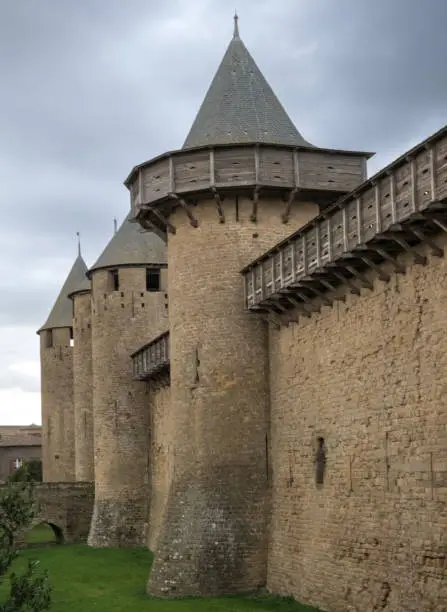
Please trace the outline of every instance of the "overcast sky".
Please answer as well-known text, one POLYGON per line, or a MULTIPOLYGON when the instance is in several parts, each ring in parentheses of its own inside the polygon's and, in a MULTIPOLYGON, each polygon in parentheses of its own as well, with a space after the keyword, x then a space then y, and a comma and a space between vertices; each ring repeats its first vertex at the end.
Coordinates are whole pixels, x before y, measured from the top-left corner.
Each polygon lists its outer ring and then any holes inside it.
MULTIPOLYGON (((81 231, 83 255, 90 266, 113 233, 113 218, 123 219, 130 201, 122 183, 132 166, 166 150, 180 148, 232 35, 232 5, 223 0, 0 0, 0 252, 2 287, 0 306, 0 424, 40 423, 38 327, 44 322, 76 255, 76 231, 81 231)), ((241 37, 304 137, 316 146, 377 151, 369 166, 370 174, 447 123, 447 52, 445 46, 447 0, 243 0, 238 7, 241 37)))

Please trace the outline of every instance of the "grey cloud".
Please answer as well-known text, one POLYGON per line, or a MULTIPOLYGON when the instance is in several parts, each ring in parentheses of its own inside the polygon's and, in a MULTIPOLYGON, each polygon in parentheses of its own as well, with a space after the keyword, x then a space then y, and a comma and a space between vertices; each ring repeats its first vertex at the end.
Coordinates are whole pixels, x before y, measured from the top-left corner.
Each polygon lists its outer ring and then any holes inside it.
MULTIPOLYGON (((37 329, 45 319, 76 254, 75 231, 81 231, 85 260, 92 265, 111 236, 113 216, 121 220, 128 210, 128 194, 122 183, 132 166, 169 149, 180 148, 232 34, 231 6, 216 0, 172 0, 166 3, 144 0, 25 0, 0 3, 0 77, 3 89, 0 98, 0 271, 3 281, 0 326, 15 323, 37 329)), ((378 151, 370 166, 376 168, 446 123, 447 75, 445 68, 444 27, 447 20, 447 3, 443 0, 424 3, 413 0, 376 0, 372 2, 353 0, 281 0, 246 0, 240 8, 240 34, 304 137, 318 146, 378 151)))

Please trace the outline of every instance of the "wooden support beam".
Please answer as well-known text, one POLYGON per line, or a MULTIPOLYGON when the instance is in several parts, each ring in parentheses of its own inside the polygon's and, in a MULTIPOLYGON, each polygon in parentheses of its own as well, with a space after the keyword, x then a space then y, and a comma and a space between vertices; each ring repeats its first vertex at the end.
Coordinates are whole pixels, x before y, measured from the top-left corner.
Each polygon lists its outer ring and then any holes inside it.
POLYGON ((220 195, 218 191, 215 187, 211 187, 211 190, 216 203, 217 208, 219 217, 219 222, 221 223, 225 223, 225 216, 223 211, 221 198, 220 195))
POLYGON ((368 266, 376 271, 378 275, 380 280, 387 282, 389 282, 390 278, 390 275, 386 273, 383 269, 369 258, 369 257, 362 255, 361 258, 368 266))
POLYGON ((389 254, 383 249, 375 245, 371 245, 371 250, 375 250, 382 258, 392 263, 396 273, 405 274, 405 267, 399 263, 396 259, 389 254))
POLYGON ((190 208, 184 199, 177 194, 175 193, 170 193, 169 196, 170 197, 177 201, 180 206, 184 209, 189 219, 191 225, 195 228, 197 228, 199 224, 197 219, 195 218, 190 209, 190 208))
POLYGON ((321 299, 323 303, 329 306, 332 305, 332 301, 322 292, 318 289, 313 286, 312 283, 315 282, 321 282, 316 278, 308 281, 304 280, 300 280, 299 283, 304 288, 306 288, 316 295, 317 297, 321 299))
POLYGON ((286 201, 286 203, 284 211, 282 215, 282 222, 286 224, 289 220, 291 208, 294 199, 298 190, 296 187, 290 191, 286 201))
POLYGON ((301 291, 300 291, 298 287, 290 288, 283 290, 282 294, 290 294, 295 295, 302 299, 303 301, 302 305, 303 309, 307 312, 317 312, 320 310, 320 306, 314 302, 312 298, 311 298, 301 291))
POLYGON ((290 295, 286 294, 288 295, 285 296, 288 302, 292 305, 302 314, 307 317, 311 317, 311 312, 307 309, 305 304, 302 302, 300 302, 290 295))
POLYGON ((338 294, 336 293, 338 288, 334 286, 331 282, 325 279, 319 278, 319 282, 326 287, 329 291, 332 291, 336 294, 331 296, 332 299, 336 301, 341 301, 345 302, 346 298, 345 294, 338 294))
POLYGON ((141 205, 140 210, 148 211, 160 220, 170 233, 175 234, 176 230, 175 226, 163 215, 159 212, 155 206, 147 205, 141 205))
POLYGON ((354 276, 358 278, 361 282, 363 286, 371 290, 373 289, 373 283, 368 280, 362 273, 352 266, 347 264, 345 267, 354 276))
MULTIPOLYGON (((411 231, 417 238, 429 245, 432 250, 433 255, 439 257, 444 257, 444 250, 435 243, 433 239, 426 235, 421 229, 409 227, 407 231, 411 231)), ((446 230, 447 232, 447 227, 446 230)))
POLYGON ((408 253, 412 253, 413 258, 414 262, 421 265, 425 265, 427 262, 426 257, 420 254, 410 245, 408 243, 402 236, 393 232, 389 233, 390 238, 398 244, 408 253))
POLYGON ((351 279, 347 278, 337 270, 332 270, 332 274, 337 278, 344 284, 345 284, 350 288, 350 292, 356 295, 360 295, 361 293, 360 289, 353 283, 351 279))
POLYGON ((255 222, 257 221, 258 201, 259 203, 260 189, 258 185, 254 188, 253 197, 252 213, 250 217, 251 222, 255 222))

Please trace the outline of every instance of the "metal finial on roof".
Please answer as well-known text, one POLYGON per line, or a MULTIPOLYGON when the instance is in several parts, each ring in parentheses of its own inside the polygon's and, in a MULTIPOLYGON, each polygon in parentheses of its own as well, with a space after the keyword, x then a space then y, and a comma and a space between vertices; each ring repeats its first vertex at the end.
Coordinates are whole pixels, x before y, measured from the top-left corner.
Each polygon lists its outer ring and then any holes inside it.
POLYGON ((78 255, 81 256, 81 245, 80 236, 80 232, 76 232, 76 234, 78 241, 78 255))
POLYGON ((235 8, 234 21, 234 30, 233 37, 234 39, 238 39, 239 37, 238 16, 236 9, 235 8))
POLYGON ((114 234, 118 233, 117 232, 117 219, 115 218, 113 219, 114 227, 114 234))
POLYGON ((184 143, 183 148, 189 148, 212 145, 250 143, 264 143, 308 147, 313 146, 303 138, 281 104, 240 37, 238 25, 238 17, 237 12, 234 16, 234 35, 228 46, 225 54, 206 94, 184 143))

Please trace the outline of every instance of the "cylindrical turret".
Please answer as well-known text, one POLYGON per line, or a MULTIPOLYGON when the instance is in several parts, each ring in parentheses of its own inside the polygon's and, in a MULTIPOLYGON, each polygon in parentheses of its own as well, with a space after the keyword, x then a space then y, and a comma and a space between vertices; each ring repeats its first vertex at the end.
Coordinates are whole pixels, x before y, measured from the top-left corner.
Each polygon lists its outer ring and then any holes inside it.
MULTIPOLYGON (((243 287, 240 271, 244 264, 280 240, 288 232, 280 217, 281 202, 273 199, 259 201, 258 219, 255 227, 250 221, 254 205, 250 198, 227 198, 222 205, 226 223, 220 223, 214 200, 202 200, 191 210, 199 226, 194 228, 183 210, 177 209, 168 219, 177 231, 168 238, 171 399, 171 422, 175 424, 173 445, 175 450, 173 477, 159 535, 149 589, 153 594, 186 595, 245 591, 262 586, 266 577, 268 498, 268 457, 269 407, 267 333, 265 323, 245 313, 243 287)), ((316 214, 317 206, 303 203, 293 214, 293 227, 302 225, 316 214)))
POLYGON ((75 446, 75 475, 77 481, 94 481, 93 426, 93 391, 92 368, 92 340, 91 317, 91 299, 90 282, 86 277, 82 285, 70 296, 73 302, 73 333, 74 337, 73 356, 73 371, 74 387, 73 391, 74 411, 75 446))
POLYGON ((133 380, 131 353, 164 330, 166 323, 160 328, 160 321, 165 321, 166 285, 166 247, 162 240, 153 234, 141 233, 138 225, 126 219, 90 272, 92 283, 92 344, 95 480, 95 505, 88 542, 92 546, 126 546, 146 544, 149 497, 148 445, 149 437, 149 417, 146 394, 146 382, 133 380))
POLYGON ((44 481, 75 481, 75 440, 73 390, 73 334, 72 303, 68 296, 79 284, 85 276, 87 268, 80 254, 74 264, 63 286, 46 322, 38 331, 40 338, 42 418, 42 457, 44 481))
MULTIPOLYGON (((293 124, 241 40, 236 17, 234 35, 182 148, 135 167, 127 181, 135 214, 142 226, 168 235, 171 404, 171 421, 173 425, 173 466, 167 501, 163 510, 149 586, 151 594, 175 596, 217 594, 246 591, 265 585, 269 507, 269 398, 267 332, 266 324, 246 313, 241 268, 317 215, 320 209, 364 180, 366 154, 317 149, 304 139, 293 124)), ((283 274, 281 261, 276 274, 283 274)))

